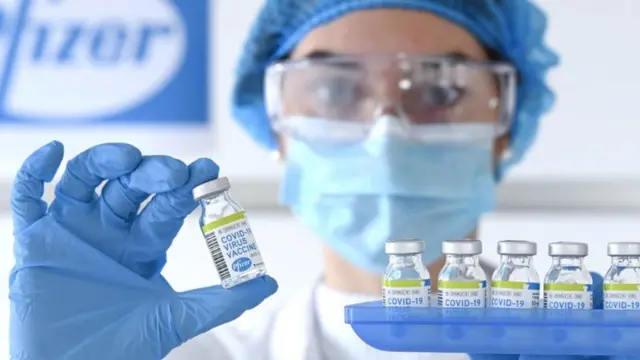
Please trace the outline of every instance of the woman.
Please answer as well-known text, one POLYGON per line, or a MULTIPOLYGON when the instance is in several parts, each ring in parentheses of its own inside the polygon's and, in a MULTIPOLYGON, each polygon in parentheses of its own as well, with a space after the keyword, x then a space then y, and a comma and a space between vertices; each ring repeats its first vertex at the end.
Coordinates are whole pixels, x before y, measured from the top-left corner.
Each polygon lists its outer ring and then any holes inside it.
POLYGON ((441 242, 474 235, 481 215, 494 209, 495 185, 509 167, 520 160, 533 139, 540 118, 554 100, 543 79, 558 58, 543 44, 545 16, 528 1, 380 0, 273 0, 266 3, 249 37, 239 68, 234 103, 236 118, 257 141, 280 154, 287 167, 281 199, 301 221, 312 228, 326 244, 322 279, 260 323, 206 331, 232 320, 276 291, 277 285, 269 276, 228 291, 215 287, 176 294, 160 275, 167 249, 185 218, 196 206, 189 194, 194 186, 217 176, 217 165, 204 158, 188 166, 167 156, 146 157, 130 145, 111 144, 94 147, 71 161, 56 191, 56 199, 49 209, 40 200, 43 181, 51 181, 62 158, 62 145, 54 142, 33 153, 18 174, 13 200, 17 262, 11 276, 12 316, 12 355, 16 358, 79 359, 157 359, 169 353, 169 359, 383 359, 466 358, 460 354, 385 354, 362 343, 343 322, 343 305, 379 298, 381 277, 387 262, 382 245, 389 238, 416 237, 427 240, 424 261, 433 277, 443 266, 441 242), (138 206, 151 194, 157 195, 139 215, 138 206), (94 188, 108 179, 100 197, 94 195, 94 188))

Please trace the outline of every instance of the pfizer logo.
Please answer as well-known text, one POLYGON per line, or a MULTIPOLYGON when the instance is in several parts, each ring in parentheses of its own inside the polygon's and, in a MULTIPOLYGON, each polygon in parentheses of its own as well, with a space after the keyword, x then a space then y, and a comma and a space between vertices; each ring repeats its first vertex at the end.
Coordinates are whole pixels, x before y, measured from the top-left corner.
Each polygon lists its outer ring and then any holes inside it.
POLYGON ((185 26, 178 10, 170 0, 42 0, 26 1, 0 0, 2 24, 0 46, 5 49, 0 64, 3 68, 4 111, 8 115, 54 121, 58 119, 71 120, 85 120, 112 115, 138 106, 160 91, 179 71, 183 65, 187 43, 185 26))
POLYGON ((239 258, 232 263, 232 269, 236 272, 243 272, 247 270, 251 267, 252 263, 251 259, 250 259, 246 257, 241 257, 243 258, 239 258))

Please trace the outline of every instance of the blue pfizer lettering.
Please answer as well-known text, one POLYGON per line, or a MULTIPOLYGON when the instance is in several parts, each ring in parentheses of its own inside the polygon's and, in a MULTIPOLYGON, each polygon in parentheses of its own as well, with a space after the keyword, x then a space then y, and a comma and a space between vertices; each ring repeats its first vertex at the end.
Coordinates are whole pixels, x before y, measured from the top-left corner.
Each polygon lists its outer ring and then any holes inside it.
POLYGON ((138 62, 142 62, 146 59, 150 52, 149 50, 153 42, 162 37, 170 35, 171 31, 172 31, 170 27, 166 26, 161 26, 150 24, 146 24, 141 28, 139 45, 135 57, 138 62))
POLYGON ((232 269, 236 272, 243 272, 247 270, 251 267, 252 263, 251 259, 250 259, 246 257, 242 257, 235 260, 232 264, 232 269))
POLYGON ((153 49, 163 42, 163 37, 169 37, 177 29, 165 24, 143 23, 133 29, 124 22, 111 22, 91 27, 84 24, 73 24, 60 29, 50 24, 41 25, 34 29, 35 39, 31 58, 35 62, 54 64, 67 64, 71 65, 85 59, 90 59, 97 65, 108 65, 112 66, 123 65, 124 62, 141 64, 150 59, 153 54, 153 49))
MULTIPOLYGON (((125 49, 125 45, 131 37, 126 28, 123 24, 114 23, 116 24, 108 24, 94 30, 91 36, 90 56, 94 63, 101 65, 112 65, 122 61, 125 49)), ((136 58, 131 55, 132 60, 136 58)))
POLYGON ((62 1, 23 1, 1 5, 0 12, 4 48, 0 46, 0 122, 13 122, 46 121, 52 123, 77 122, 191 122, 206 123, 208 119, 208 58, 208 1, 135 0, 66 0, 62 1), (33 92, 33 83, 38 83, 38 93, 33 92), (43 93, 56 95, 47 97, 38 96, 43 93))

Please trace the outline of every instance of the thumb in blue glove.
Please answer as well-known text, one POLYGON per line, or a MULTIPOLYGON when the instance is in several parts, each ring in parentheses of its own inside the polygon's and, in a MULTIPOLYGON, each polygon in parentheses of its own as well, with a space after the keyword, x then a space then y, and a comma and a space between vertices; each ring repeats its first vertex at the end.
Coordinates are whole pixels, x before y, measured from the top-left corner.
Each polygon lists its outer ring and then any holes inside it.
POLYGON ((199 160, 188 166, 178 160, 165 156, 143 157, 135 147, 123 144, 105 144, 89 149, 70 161, 56 190, 56 198, 49 208, 42 199, 44 184, 53 178, 62 160, 63 145, 54 141, 33 153, 25 162, 16 177, 11 199, 15 240, 14 246, 15 264, 10 276, 10 342, 12 359, 118 359, 155 360, 163 357, 185 341, 214 327, 235 319, 248 309, 255 307, 277 290, 277 283, 269 277, 259 278, 229 290, 216 286, 180 293, 174 292, 160 273, 166 259, 166 252, 184 219, 197 206, 188 193, 199 183, 217 177, 218 167, 211 160, 199 160), (139 205, 152 194, 156 195, 138 216, 139 205), (106 181, 101 195, 96 194, 95 187, 106 181))

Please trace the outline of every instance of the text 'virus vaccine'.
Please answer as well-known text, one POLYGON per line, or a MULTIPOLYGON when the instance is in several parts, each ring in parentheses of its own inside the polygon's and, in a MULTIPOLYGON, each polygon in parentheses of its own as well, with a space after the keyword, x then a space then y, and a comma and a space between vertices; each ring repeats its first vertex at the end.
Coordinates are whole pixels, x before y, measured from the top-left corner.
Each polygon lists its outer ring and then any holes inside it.
POLYGON ((552 258, 552 265, 545 278, 544 285, 544 307, 548 309, 579 310, 593 308, 593 288, 591 275, 584 264, 584 259, 588 254, 588 247, 586 243, 572 242, 558 242, 549 244, 549 254, 552 258))
POLYGON ((223 287, 229 288, 266 274, 266 269, 252 232, 247 220, 244 209, 231 198, 229 180, 225 176, 197 186, 193 190, 193 198, 200 202, 202 211, 200 219, 200 226, 217 270, 223 287))
POLYGON ((383 288, 382 292, 383 300, 383 306, 388 307, 430 307, 431 289, 430 274, 422 262, 422 255, 425 246, 423 240, 413 239, 401 239, 386 242, 385 247, 385 251, 389 256, 389 264, 383 280, 383 288))
POLYGON ((438 277, 438 306, 446 308, 484 308, 486 304, 486 299, 487 295, 486 290, 487 286, 486 275, 479 263, 479 255, 482 251, 482 243, 477 240, 458 240, 456 241, 445 241, 442 246, 443 253, 446 255, 446 262, 438 277))
POLYGON ((611 266, 604 278, 604 309, 609 310, 640 310, 640 243, 634 242, 614 242, 607 245, 608 254, 611 258, 611 266))
POLYGON ((522 309, 538 308, 540 301, 540 278, 532 263, 533 256, 537 254, 537 247, 535 243, 526 241, 506 240, 498 243, 498 254, 501 255, 501 263, 492 276, 491 289, 491 307, 496 308, 505 308, 522 309))

